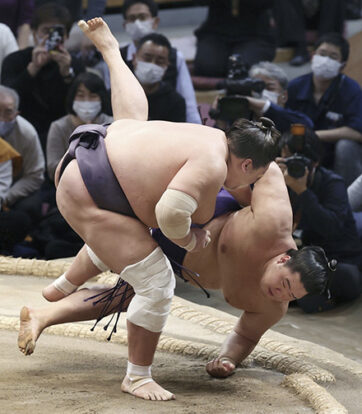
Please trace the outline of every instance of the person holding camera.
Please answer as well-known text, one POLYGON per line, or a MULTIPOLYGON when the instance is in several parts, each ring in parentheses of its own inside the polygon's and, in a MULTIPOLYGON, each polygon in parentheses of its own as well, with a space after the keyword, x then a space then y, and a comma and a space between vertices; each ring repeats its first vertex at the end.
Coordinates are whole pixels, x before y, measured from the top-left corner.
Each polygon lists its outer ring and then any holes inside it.
POLYGON ((72 22, 69 12, 64 8, 54 3, 48 3, 35 10, 31 23, 35 46, 12 53, 4 59, 2 69, 1 80, 3 84, 16 90, 20 96, 20 110, 22 114, 37 130, 45 153, 46 138, 51 122, 66 114, 65 105, 66 96, 69 86, 75 75, 83 71, 84 67, 80 61, 72 57, 64 47, 64 41, 68 35, 72 22))
POLYGON ((294 215, 294 228, 301 231, 301 240, 303 245, 317 245, 323 247, 328 257, 336 259, 339 263, 329 286, 330 295, 310 295, 298 301, 298 305, 306 312, 316 312, 333 308, 340 302, 355 299, 360 295, 362 288, 362 246, 358 236, 356 226, 348 200, 347 191, 343 179, 332 171, 320 166, 321 143, 315 132, 300 125, 293 127, 291 132, 283 134, 280 142, 281 152, 281 157, 276 159, 284 174, 285 181, 288 187, 294 215))
POLYGON ((285 105, 288 99, 288 79, 286 73, 278 66, 270 62, 261 62, 252 66, 248 72, 239 55, 236 54, 229 57, 229 68, 228 77, 222 84, 226 90, 226 96, 218 98, 216 104, 210 112, 210 116, 216 119, 216 124, 218 128, 225 129, 237 118, 242 117, 257 120, 262 116, 273 120, 278 130, 282 133, 290 130, 291 124, 296 123, 303 124, 309 128, 313 128, 313 123, 308 116, 300 112, 285 108, 285 105))
POLYGON ((285 107, 288 100, 288 79, 284 70, 277 65, 270 62, 261 62, 252 66, 249 72, 250 79, 260 79, 265 85, 260 98, 252 96, 246 96, 249 105, 249 109, 252 110, 254 117, 258 118, 262 115, 273 120, 278 130, 282 133, 289 131, 292 124, 299 123, 304 125, 309 128, 313 128, 313 122, 308 116, 298 110, 294 110, 285 107))
POLYGON ((355 81, 342 73, 348 59, 349 51, 349 42, 337 33, 328 33, 317 40, 311 66, 312 72, 297 78, 291 81, 288 88, 289 98, 286 106, 291 109, 301 111, 310 117, 314 123, 314 129, 323 143, 324 153, 322 163, 326 168, 331 168, 344 178, 347 186, 362 173, 362 91, 360 85, 355 81))

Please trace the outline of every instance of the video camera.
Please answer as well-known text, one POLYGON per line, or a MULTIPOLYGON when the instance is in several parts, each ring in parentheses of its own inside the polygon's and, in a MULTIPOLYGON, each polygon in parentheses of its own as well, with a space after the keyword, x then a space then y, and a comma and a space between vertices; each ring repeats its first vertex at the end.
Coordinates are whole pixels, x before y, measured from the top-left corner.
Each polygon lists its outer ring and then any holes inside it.
POLYGON ((248 77, 248 67, 242 60, 240 54, 234 54, 229 57, 228 66, 227 78, 218 84, 217 89, 226 89, 226 96, 218 100, 218 104, 216 109, 211 109, 209 115, 214 119, 218 119, 230 122, 231 123, 238 118, 245 118, 250 119, 252 115, 252 111, 250 111, 248 101, 244 96, 252 96, 252 92, 261 93, 265 87, 265 83, 261 80, 248 77))
POLYGON ((306 166, 310 171, 314 162, 311 159, 302 154, 305 148, 305 135, 306 129, 304 125, 300 124, 291 124, 291 138, 288 140, 287 145, 289 149, 293 154, 293 155, 285 159, 284 161, 287 166, 288 173, 291 177, 296 178, 300 178, 304 176, 306 166))

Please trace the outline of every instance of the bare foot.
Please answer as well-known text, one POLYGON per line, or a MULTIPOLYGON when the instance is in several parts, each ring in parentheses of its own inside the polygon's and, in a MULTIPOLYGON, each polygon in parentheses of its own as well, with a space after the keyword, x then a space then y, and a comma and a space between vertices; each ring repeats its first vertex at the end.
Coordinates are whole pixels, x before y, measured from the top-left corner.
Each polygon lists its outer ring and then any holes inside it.
POLYGON ((141 380, 133 381, 126 375, 122 383, 121 388, 122 391, 143 399, 147 400, 158 401, 166 401, 175 399, 175 395, 166 390, 159 385, 153 380, 142 385, 137 386, 137 383, 142 384, 141 380))
POLYGON ((38 320, 37 319, 30 308, 24 306, 21 310, 20 315, 20 326, 18 338, 18 342, 19 350, 26 355, 30 355, 34 352, 36 341, 40 335, 41 331, 38 320))
POLYGON ((225 378, 231 375, 235 372, 235 363, 228 358, 223 357, 221 358, 216 358, 208 362, 206 366, 206 370, 208 373, 210 375, 217 378, 225 378))
POLYGON ((112 50, 117 49, 119 52, 119 46, 118 42, 111 32, 108 26, 102 18, 98 17, 87 21, 81 20, 78 23, 78 25, 83 32, 93 43, 102 54, 108 50, 112 50))

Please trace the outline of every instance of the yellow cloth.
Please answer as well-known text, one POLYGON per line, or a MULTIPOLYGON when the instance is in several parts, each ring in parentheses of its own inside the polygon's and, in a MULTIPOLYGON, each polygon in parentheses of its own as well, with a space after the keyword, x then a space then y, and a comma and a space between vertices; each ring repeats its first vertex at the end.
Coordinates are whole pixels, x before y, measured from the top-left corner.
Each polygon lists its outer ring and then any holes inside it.
POLYGON ((0 136, 0 162, 4 162, 7 161, 12 160, 13 170, 13 176, 17 176, 20 172, 22 167, 22 158, 20 154, 8 143, 2 138, 0 136))

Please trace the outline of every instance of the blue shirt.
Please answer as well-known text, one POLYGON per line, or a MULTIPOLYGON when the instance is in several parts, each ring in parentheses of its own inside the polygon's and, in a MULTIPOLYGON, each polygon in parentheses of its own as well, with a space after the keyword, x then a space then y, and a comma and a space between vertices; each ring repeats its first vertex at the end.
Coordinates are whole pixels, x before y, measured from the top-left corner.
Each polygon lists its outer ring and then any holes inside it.
POLYGON ((290 131, 291 124, 299 123, 304 125, 309 128, 313 129, 313 123, 310 118, 301 112, 292 110, 287 108, 284 108, 272 102, 269 108, 263 115, 273 120, 276 125, 276 128, 282 133, 290 131))
POLYGON ((318 104, 315 103, 313 92, 313 74, 309 73, 293 80, 289 83, 287 107, 294 110, 300 111, 310 117, 314 123, 315 130, 323 130, 339 128, 343 126, 347 126, 362 133, 362 92, 361 88, 357 82, 345 75, 340 75, 335 78, 320 100, 318 104))

